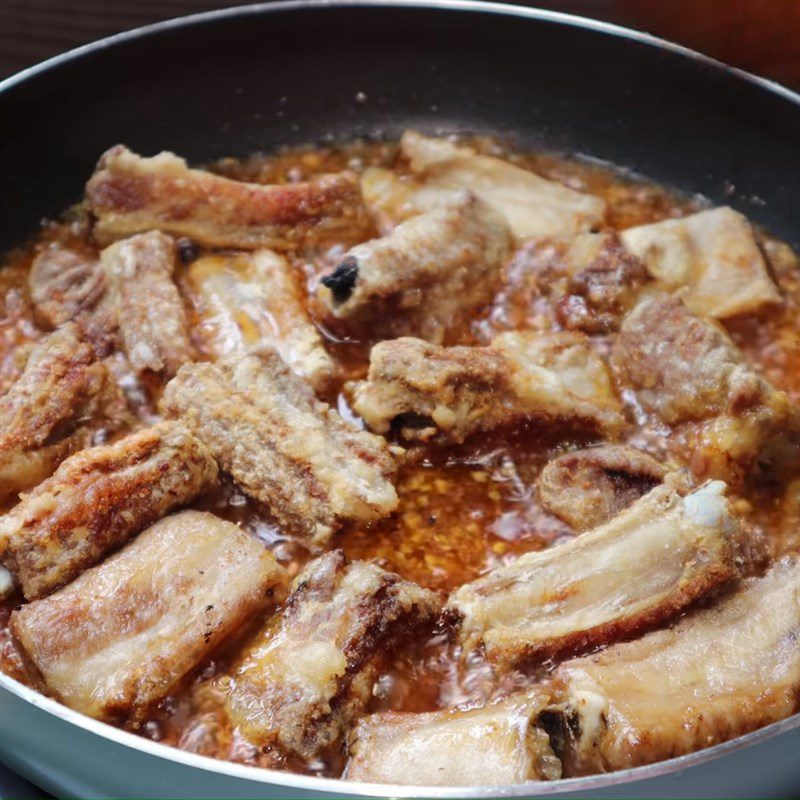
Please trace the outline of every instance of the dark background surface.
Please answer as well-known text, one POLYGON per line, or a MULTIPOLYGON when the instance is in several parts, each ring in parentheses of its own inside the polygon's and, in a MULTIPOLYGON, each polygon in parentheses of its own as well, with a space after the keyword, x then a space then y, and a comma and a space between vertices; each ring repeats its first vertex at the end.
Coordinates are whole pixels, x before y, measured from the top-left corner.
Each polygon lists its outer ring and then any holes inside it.
MULTIPOLYGON (((679 42, 724 61, 800 89, 800 0, 542 0, 520 4, 551 8, 614 22, 647 31, 679 42)), ((245 4, 221 0, 137 0, 130 2, 115 0, 0 0, 0 78, 71 48, 120 31, 165 19, 210 9, 245 4)))

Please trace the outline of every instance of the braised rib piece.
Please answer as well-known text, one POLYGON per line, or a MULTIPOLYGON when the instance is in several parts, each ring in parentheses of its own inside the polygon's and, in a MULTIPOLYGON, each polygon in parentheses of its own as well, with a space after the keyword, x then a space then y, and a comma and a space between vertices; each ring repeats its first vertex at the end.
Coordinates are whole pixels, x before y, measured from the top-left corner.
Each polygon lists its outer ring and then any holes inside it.
POLYGON ((287 574, 260 542, 235 525, 204 512, 186 511, 167 517, 146 530, 116 554, 53 595, 21 607, 11 615, 11 630, 47 690, 68 706, 100 719, 140 719, 149 706, 163 697, 220 644, 282 598, 287 574))
POLYGON ((606 525, 545 551, 528 553, 455 590, 448 603, 449 614, 460 619, 460 637, 467 651, 480 646, 491 661, 509 664, 552 657, 564 652, 606 644, 664 621, 738 575, 730 538, 737 530, 737 522, 724 495, 725 485, 717 480, 685 496, 669 483, 656 488, 606 525))
POLYGON ((643 260, 651 274, 668 288, 689 287, 684 301, 694 313, 719 318, 755 312, 781 301, 780 292, 768 273, 766 262, 749 223, 745 217, 729 207, 720 207, 681 218, 630 228, 620 234, 627 249, 643 260))
POLYGON ((510 233, 504 218, 469 192, 461 192, 450 204, 402 223, 388 236, 357 245, 346 253, 332 273, 321 280, 317 295, 332 317, 368 330, 370 335, 416 335, 440 343, 448 331, 492 298, 501 278, 501 270, 510 250, 510 233))
POLYGON ((386 712, 368 716, 359 721, 350 736, 349 759, 343 778, 378 783, 447 786, 511 785, 531 780, 555 780, 561 778, 561 762, 553 752, 547 733, 536 725, 536 717, 547 705, 550 698, 549 692, 537 687, 531 690, 514 694, 496 703, 467 710, 449 709, 428 713, 408 713, 386 712))
POLYGON ((81 318, 92 311, 101 299, 105 291, 104 275, 96 257, 71 250, 53 242, 34 259, 28 278, 30 292, 37 314, 53 327, 81 318))
POLYGON ((617 645, 590 656, 565 662, 556 673, 566 698, 565 713, 578 733, 570 754, 578 771, 617 770, 675 757, 730 739, 786 717, 800 709, 800 561, 796 557, 776 563, 763 578, 747 578, 739 589, 713 606, 694 612, 669 629, 653 632, 633 642, 617 645))
POLYGON ((175 264, 175 243, 171 238, 155 231, 123 239, 102 251, 100 263, 107 289, 103 306, 99 313, 107 317, 109 326, 118 329, 118 337, 130 363, 137 371, 150 370, 172 376, 181 364, 193 359, 193 353, 189 338, 185 309, 172 277, 175 264))
POLYGON ((89 206, 97 219, 93 235, 102 244, 152 229, 187 237, 207 247, 292 249, 305 242, 316 242, 369 231, 369 223, 357 178, 349 172, 320 176, 307 182, 270 186, 238 182, 200 170, 189 169, 184 159, 168 152, 149 158, 142 157, 119 145, 104 153, 85 190, 89 206))
POLYGON ((446 201, 453 193, 466 188, 498 210, 507 218, 514 235, 519 238, 570 235, 585 231, 603 222, 606 210, 605 201, 598 197, 576 191, 498 158, 477 154, 472 148, 456 145, 446 139, 427 137, 409 129, 401 137, 401 152, 424 187, 424 191, 415 195, 413 202, 427 209, 437 202, 446 201))
POLYGON ((136 533, 177 507, 190 501, 216 480, 217 467, 206 447, 179 423, 166 422, 130 435, 112 444, 83 450, 64 461, 54 474, 26 495, 14 509, 0 519, 0 562, 10 569, 28 600, 44 596, 67 583, 136 533))
POLYGON ((89 443, 92 420, 108 422, 103 414, 117 398, 116 386, 105 365, 98 361, 93 347, 82 340, 77 325, 70 323, 59 328, 42 340, 32 349, 22 373, 6 394, 0 397, 0 500, 31 487, 53 472, 60 461, 72 452, 89 443))
POLYGON ((667 474, 667 468, 643 451, 624 445, 604 445, 569 452, 555 458, 544 467, 537 481, 538 499, 543 507, 579 532, 589 530, 609 521, 662 482, 667 474))
POLYGON ((312 561, 295 580, 292 593, 281 616, 267 625, 234 668, 233 685, 227 704, 231 718, 248 739, 260 746, 272 746, 310 758, 338 744, 344 732, 370 699, 373 683, 394 646, 439 612, 440 603, 433 593, 370 564, 357 561, 350 563, 339 549, 312 561))
POLYGON ((220 465, 245 492, 266 504, 281 523, 310 537, 317 543, 324 542, 344 520, 370 521, 390 514, 399 502, 390 479, 397 467, 384 439, 360 430, 341 418, 335 410, 316 399, 311 388, 291 371, 275 351, 265 348, 259 351, 225 358, 214 364, 185 364, 166 388, 161 407, 167 415, 181 419, 205 442, 220 465))
POLYGON ((195 261, 187 271, 187 282, 196 296, 208 348, 217 357, 265 342, 273 346, 292 369, 319 391, 327 386, 335 370, 334 362, 323 346, 322 338, 306 311, 301 289, 287 260, 270 250, 260 250, 250 254, 208 255, 195 261))
POLYGON ((353 407, 373 431, 384 433, 394 424, 406 439, 426 441, 435 438, 460 442, 472 433, 535 418, 554 419, 614 433, 623 425, 619 403, 614 393, 606 365, 591 349, 585 337, 575 333, 542 334, 526 332, 503 334, 495 339, 491 347, 439 347, 411 337, 381 342, 372 348, 368 378, 354 386, 353 407))
POLYGON ((626 250, 616 232, 578 234, 573 237, 560 237, 537 242, 532 256, 538 290, 550 297, 554 307, 554 315, 559 324, 568 330, 581 330, 590 333, 603 333, 617 330, 621 321, 635 303, 640 293, 651 279, 643 263, 635 256, 626 250))
POLYGON ((677 298, 654 297, 644 300, 626 318, 615 345, 613 359, 621 380, 635 390, 642 407, 669 425, 682 426, 679 451, 691 450, 689 465, 697 475, 722 478, 739 484, 748 474, 769 475, 789 474, 800 465, 800 411, 785 393, 776 389, 754 371, 722 328, 711 320, 697 316, 677 298))

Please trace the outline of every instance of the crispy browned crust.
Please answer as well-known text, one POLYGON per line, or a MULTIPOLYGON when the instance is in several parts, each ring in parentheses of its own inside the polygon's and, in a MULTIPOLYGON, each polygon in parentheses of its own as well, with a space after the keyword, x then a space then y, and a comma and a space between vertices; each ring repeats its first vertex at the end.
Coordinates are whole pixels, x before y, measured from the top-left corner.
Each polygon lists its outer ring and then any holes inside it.
POLYGON ((62 463, 55 473, 31 492, 10 512, 0 520, 0 561, 13 573, 27 600, 39 598, 66 584, 137 532, 198 495, 216 479, 217 468, 206 447, 179 423, 167 422, 130 435, 111 445, 92 448, 79 452, 62 463))
POLYGON ((120 398, 113 379, 105 365, 98 361, 94 348, 82 339, 78 326, 69 322, 50 334, 32 349, 22 373, 6 394, 0 398, 0 496, 5 496, 30 487, 50 474, 60 460, 88 442, 92 420, 113 424, 105 415, 120 398))
POLYGON ((100 263, 107 289, 104 305, 99 316, 106 316, 108 324, 118 329, 118 337, 129 362, 136 371, 150 370, 171 377, 182 364, 193 359, 194 353, 190 342, 185 309, 172 277, 175 264, 176 247, 173 239, 154 230, 115 243, 102 252, 100 263))
POLYGON ((578 333, 537 334, 528 332, 499 338, 489 347, 441 347, 411 337, 380 342, 372 348, 368 378, 353 387, 353 406, 373 431, 384 433, 394 426, 409 440, 461 442, 471 434, 530 420, 573 422, 577 427, 614 433, 623 425, 618 403, 613 396, 597 396, 596 400, 573 395, 565 385, 558 391, 553 390, 554 379, 559 380, 559 356, 571 348, 582 350, 592 361, 591 368, 600 372, 610 387, 605 365, 592 354, 578 333))
POLYGON ((356 230, 366 235, 370 225, 357 177, 349 172, 321 176, 302 183, 269 186, 235 181, 203 171, 188 168, 185 161, 170 153, 164 153, 152 158, 143 158, 118 145, 104 154, 86 188, 86 195, 90 208, 96 217, 95 238, 103 244, 134 234, 154 229, 190 238, 206 246, 250 249, 264 247, 280 250, 289 250, 307 242, 317 242, 356 230))
POLYGON ((434 594, 364 561, 350 563, 338 549, 311 562, 298 577, 283 614, 276 623, 266 627, 234 668, 234 686, 227 702, 232 719, 249 739, 260 746, 273 746, 311 758, 338 744, 344 732, 366 705, 380 665, 386 664, 393 647, 439 613, 440 603, 434 594))
POLYGON ((778 390, 752 369, 725 331, 713 320, 695 315, 679 298, 654 297, 641 302, 626 318, 614 347, 613 362, 623 383, 634 389, 643 408, 676 429, 675 447, 697 476, 722 478, 732 484, 789 474, 800 468, 800 409, 785 392, 778 390))
POLYGON ((21 607, 12 614, 10 626, 15 639, 38 674, 45 688, 67 705, 97 718, 135 723, 223 641, 241 631, 256 616, 284 598, 287 575, 264 545, 235 525, 204 512, 184 511, 160 520, 100 565, 88 570, 59 592, 21 607))
POLYGON ((0 400, 0 452, 15 449, 30 449, 47 443, 70 423, 78 425, 103 387, 107 374, 105 367, 97 361, 93 348, 81 340, 77 326, 65 325, 42 340, 31 353, 23 373, 8 392, 0 400))
POLYGON ((565 329, 601 333, 617 330, 622 319, 633 305, 641 290, 651 279, 643 263, 624 248, 616 231, 608 231, 601 233, 586 233, 570 238, 557 238, 537 243, 532 255, 538 289, 551 298, 556 319, 565 329))
POLYGON ((603 445, 565 453, 549 462, 543 469, 537 481, 538 500, 544 508, 580 532, 591 529, 607 522, 663 481, 667 473, 667 467, 642 451, 629 446, 619 445, 603 445))
POLYGON ((638 399, 643 406, 669 424, 705 419, 727 411, 742 413, 762 402, 766 384, 746 363, 742 354, 719 325, 696 315, 678 298, 654 297, 643 301, 626 318, 614 347, 613 362, 623 381, 637 390, 638 399))
POLYGON ((93 310, 105 292, 104 274, 96 257, 70 250, 54 242, 42 251, 34 260, 28 278, 31 298, 38 315, 53 327, 81 318, 93 310))
POLYGON ((397 506, 397 495, 390 481, 397 467, 386 442, 345 422, 334 409, 316 399, 310 387, 290 370, 272 349, 233 355, 215 364, 185 364, 165 390, 161 405, 165 414, 182 420, 205 442, 221 466, 244 491, 267 505, 281 523, 321 544, 347 519, 367 521, 388 515, 397 506))

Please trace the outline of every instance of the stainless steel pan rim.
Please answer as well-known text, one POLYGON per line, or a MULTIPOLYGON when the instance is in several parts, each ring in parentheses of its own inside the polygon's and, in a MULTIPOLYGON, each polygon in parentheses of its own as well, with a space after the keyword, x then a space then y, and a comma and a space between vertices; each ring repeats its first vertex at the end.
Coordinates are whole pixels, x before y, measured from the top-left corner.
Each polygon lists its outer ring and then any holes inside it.
POLYGON ((800 713, 724 743, 677 758, 627 770, 549 782, 533 781, 509 786, 497 785, 458 787, 436 787, 366 783, 304 775, 223 761, 181 750, 175 747, 152 741, 81 714, 7 676, 0 673, 0 689, 5 689, 34 706, 68 723, 121 745, 198 769, 250 781, 302 790, 337 793, 363 797, 442 798, 523 798, 532 795, 553 795, 568 792, 579 792, 652 778, 696 766, 800 727, 800 713))
MULTIPOLYGON (((365 783, 303 775, 218 760, 152 741, 83 715, 1 673, 0 688, 51 715, 88 732, 126 747, 199 770, 254 782, 306 791, 342 793, 360 797, 517 798, 585 791, 648 779, 687 769, 770 739, 780 734, 800 728, 800 713, 724 743, 677 758, 627 770, 550 782, 530 782, 509 786, 432 787, 365 783)), ((668 40, 613 24, 555 11, 474 0, 285 0, 279 3, 267 3, 221 9, 169 20, 127 31, 77 48, 24 70, 0 82, 0 94, 23 82, 84 55, 161 31, 233 17, 341 7, 423 8, 514 16, 572 26, 627 39, 711 65, 800 106, 800 94, 772 81, 733 67, 668 40)))

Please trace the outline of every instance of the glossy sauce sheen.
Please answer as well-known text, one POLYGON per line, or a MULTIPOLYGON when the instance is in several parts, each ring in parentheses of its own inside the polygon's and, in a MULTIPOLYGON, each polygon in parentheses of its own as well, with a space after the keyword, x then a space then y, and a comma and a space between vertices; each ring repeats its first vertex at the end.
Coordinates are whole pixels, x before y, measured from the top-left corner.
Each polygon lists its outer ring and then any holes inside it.
MULTIPOLYGON (((397 479, 400 509, 388 519, 368 526, 352 526, 334 540, 351 557, 371 561, 443 594, 522 553, 543 549, 576 535, 568 526, 543 510, 535 499, 534 481, 545 462, 574 444, 539 427, 474 438, 454 449, 416 449, 397 479)), ((336 777, 343 765, 335 760, 306 763, 259 751, 231 728, 222 711, 228 653, 221 652, 189 680, 180 692, 165 699, 137 731, 147 737, 209 756, 336 777)), ((460 665, 458 651, 443 632, 433 630, 399 654, 392 670, 379 677, 369 710, 428 711, 466 701, 482 702, 511 688, 531 685, 542 675, 511 672, 498 679, 482 663, 460 665)), ((704 206, 700 198, 688 199, 597 164, 542 155, 512 155, 487 139, 472 144, 572 187, 599 195, 608 202, 612 227, 619 229, 693 212, 704 206)), ((752 363, 795 402, 800 401, 800 273, 795 256, 782 244, 762 237, 785 301, 780 311, 726 322, 726 327, 752 363)), ((17 376, 18 350, 45 334, 34 318, 27 290, 27 271, 38 248, 53 239, 86 249, 87 229, 80 211, 71 211, 61 223, 48 224, 31 247, 7 255, 0 276, 0 393, 17 376)), ((222 161, 212 168, 229 177, 264 183, 285 183, 347 168, 359 172, 369 166, 397 167, 394 145, 357 143, 337 148, 292 150, 276 156, 222 161)), ((501 331, 520 329, 547 330, 554 326, 545 301, 532 296, 522 277, 532 250, 522 247, 511 258, 507 281, 492 304, 449 343, 484 344, 501 331)), ((302 542, 284 534, 266 512, 225 480, 219 489, 192 505, 236 522, 266 542, 280 562, 294 575, 311 556, 302 542)), ((797 510, 782 498, 783 490, 766 488, 756 494, 735 499, 736 511, 766 533, 772 556, 797 548, 797 510)), ((143 425, 152 424, 161 387, 157 382, 141 383, 120 363, 118 377, 143 425)), ((325 345, 348 379, 364 376, 368 362, 369 342, 343 342, 328 334, 325 345)), ((293 265, 310 286, 338 260, 344 248, 335 245, 323 252, 307 251, 292 257, 293 265)), ((183 266, 177 280, 187 302, 195 343, 201 349, 225 332, 208 329, 200 316, 202 299, 193 293, 183 266)), ((0 669, 25 681, 21 661, 7 630, 8 615, 20 598, 12 598, 0 607, 0 669)), ((664 430, 646 419, 626 395, 630 413, 641 422, 629 440, 657 456, 666 450, 664 430)), ((328 399, 346 416, 351 413, 340 386, 332 388, 328 399)), ((607 344, 603 337, 592 337, 601 351, 607 344)), ((187 252, 186 263, 199 253, 187 252)))

